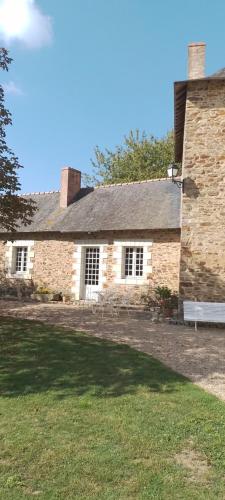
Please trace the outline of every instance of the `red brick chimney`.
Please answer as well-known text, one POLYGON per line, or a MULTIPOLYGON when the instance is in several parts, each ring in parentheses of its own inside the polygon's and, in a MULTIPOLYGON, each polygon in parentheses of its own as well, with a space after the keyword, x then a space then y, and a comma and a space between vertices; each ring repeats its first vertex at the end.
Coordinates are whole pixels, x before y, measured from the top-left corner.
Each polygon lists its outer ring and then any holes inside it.
POLYGON ((203 42, 198 42, 194 43, 190 43, 188 46, 188 78, 191 79, 200 79, 205 77, 205 60, 206 44, 203 42))
POLYGON ((60 206, 61 208, 65 208, 69 206, 73 201, 76 195, 80 190, 81 186, 81 172, 77 170, 70 167, 66 167, 62 169, 61 174, 61 178, 60 201, 60 206))

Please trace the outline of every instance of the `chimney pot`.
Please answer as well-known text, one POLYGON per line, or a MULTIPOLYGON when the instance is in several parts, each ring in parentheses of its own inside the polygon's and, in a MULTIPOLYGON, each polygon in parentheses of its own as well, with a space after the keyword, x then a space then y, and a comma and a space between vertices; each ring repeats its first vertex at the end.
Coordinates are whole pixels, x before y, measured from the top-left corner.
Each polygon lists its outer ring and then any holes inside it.
POLYGON ((188 78, 191 79, 200 79, 205 77, 205 58, 206 44, 203 42, 198 42, 194 43, 190 43, 188 46, 188 78))
POLYGON ((76 195, 80 190, 81 186, 81 172, 78 170, 74 169, 70 167, 64 167, 61 172, 61 178, 60 201, 60 206, 61 208, 65 208, 69 206, 73 201, 76 195))

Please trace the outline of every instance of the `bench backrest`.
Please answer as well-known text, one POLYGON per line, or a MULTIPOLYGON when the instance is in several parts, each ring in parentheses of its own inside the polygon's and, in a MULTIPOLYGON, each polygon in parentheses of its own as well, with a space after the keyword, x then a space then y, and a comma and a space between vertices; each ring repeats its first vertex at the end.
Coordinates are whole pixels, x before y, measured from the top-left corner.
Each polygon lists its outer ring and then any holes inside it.
POLYGON ((187 321, 202 322, 206 322, 225 323, 225 303, 202 302, 188 301, 183 301, 184 313, 184 320, 187 321))

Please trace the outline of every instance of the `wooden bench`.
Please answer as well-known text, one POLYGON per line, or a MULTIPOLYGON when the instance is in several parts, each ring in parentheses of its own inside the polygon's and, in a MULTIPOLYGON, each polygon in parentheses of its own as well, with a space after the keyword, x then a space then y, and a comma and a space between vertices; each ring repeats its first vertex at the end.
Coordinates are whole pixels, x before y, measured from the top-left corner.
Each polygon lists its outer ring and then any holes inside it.
POLYGON ((195 324, 195 330, 197 330, 197 326, 198 322, 215 323, 225 323, 225 303, 207 302, 187 301, 183 301, 184 315, 184 320, 196 323, 195 324))

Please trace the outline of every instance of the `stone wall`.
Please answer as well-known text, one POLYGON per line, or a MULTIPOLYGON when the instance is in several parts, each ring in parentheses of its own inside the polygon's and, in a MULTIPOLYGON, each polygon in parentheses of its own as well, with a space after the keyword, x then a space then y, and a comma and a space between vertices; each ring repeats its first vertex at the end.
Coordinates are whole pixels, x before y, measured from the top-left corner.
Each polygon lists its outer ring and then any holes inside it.
MULTIPOLYGON (((179 271, 180 249, 180 231, 147 231, 145 232, 140 232, 136 239, 146 239, 153 242, 152 246, 149 249, 151 253, 151 259, 146 263, 151 266, 152 271, 147 274, 147 284, 153 287, 160 285, 165 285, 175 291, 178 291, 179 283, 179 271)), ((113 257, 114 245, 112 244, 108 246, 108 256, 106 278, 107 276, 107 286, 111 285, 115 280, 115 273, 113 269, 113 265, 115 262, 113 257)), ((134 238, 133 234, 127 231, 122 237, 128 241, 134 238)), ((121 236, 114 234, 114 240, 119 240, 121 236)), ((124 287, 124 285, 117 285, 120 287, 124 287)), ((135 285, 137 289, 139 285, 135 285)))
POLYGON ((160 232, 160 231, 153 236, 152 256, 152 274, 150 277, 150 281, 154 286, 160 284, 165 284, 174 291, 178 291, 179 285, 179 274, 180 252, 180 232, 160 232))
POLYGON ((189 82, 187 94, 183 162, 184 192, 182 203, 181 261, 180 272, 180 294, 183 299, 193 299, 205 301, 225 301, 225 295, 225 81, 206 81, 204 82, 189 82))
MULTIPOLYGON (((104 260, 103 258, 104 268, 103 272, 104 280, 103 287, 115 286, 114 255, 115 246, 114 241, 122 239, 127 241, 144 239, 152 242, 151 251, 151 271, 153 272, 148 273, 146 283, 153 287, 157 285, 167 285, 174 291, 178 290, 179 255, 180 255, 180 230, 169 230, 167 231, 135 231, 104 233, 88 236, 90 242, 105 242, 104 260)), ((74 275, 80 271, 75 269, 76 250, 80 242, 87 240, 87 235, 81 234, 75 237, 71 235, 64 236, 60 235, 32 234, 19 234, 16 239, 24 240, 27 238, 34 240, 34 252, 32 274, 32 279, 35 287, 44 286, 54 291, 69 293, 74 285, 74 275)), ((6 246, 0 240, 0 266, 4 267, 6 246)), ((115 285, 121 288, 127 288, 123 285, 115 285)), ((138 289, 140 288, 137 283, 134 287, 138 289)))
POLYGON ((73 241, 66 241, 53 239, 51 240, 35 241, 34 250, 33 280, 36 286, 44 285, 52 290, 59 292, 70 292, 71 288, 72 267, 73 259, 74 245, 73 241))

